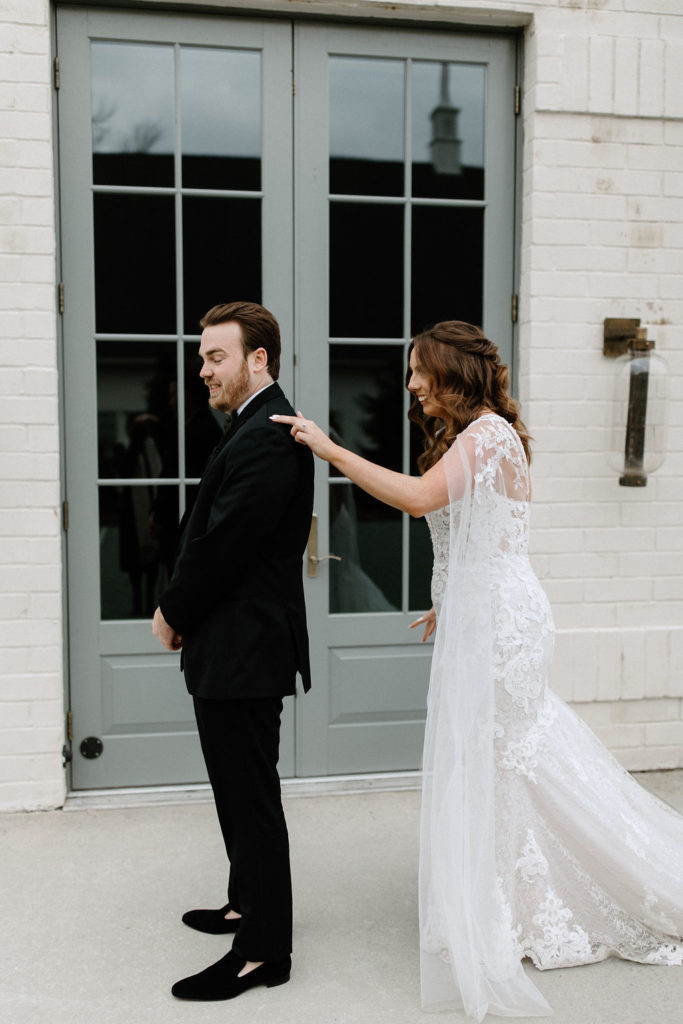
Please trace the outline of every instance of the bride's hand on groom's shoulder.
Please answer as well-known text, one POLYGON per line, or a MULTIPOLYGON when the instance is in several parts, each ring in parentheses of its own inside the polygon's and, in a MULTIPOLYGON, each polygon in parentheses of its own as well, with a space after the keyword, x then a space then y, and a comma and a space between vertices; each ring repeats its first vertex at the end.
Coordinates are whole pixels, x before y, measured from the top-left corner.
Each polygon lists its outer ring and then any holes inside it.
POLYGON ((420 625, 425 624, 425 631, 420 641, 424 643, 435 631, 436 627, 436 614, 434 608, 432 607, 429 612, 415 620, 409 627, 412 629, 420 625))
POLYGON ((314 421, 305 418, 299 410, 296 416, 274 414, 269 418, 275 422, 290 426, 292 437, 299 443, 307 445, 315 454, 326 461, 330 460, 336 446, 324 431, 320 429, 314 421))

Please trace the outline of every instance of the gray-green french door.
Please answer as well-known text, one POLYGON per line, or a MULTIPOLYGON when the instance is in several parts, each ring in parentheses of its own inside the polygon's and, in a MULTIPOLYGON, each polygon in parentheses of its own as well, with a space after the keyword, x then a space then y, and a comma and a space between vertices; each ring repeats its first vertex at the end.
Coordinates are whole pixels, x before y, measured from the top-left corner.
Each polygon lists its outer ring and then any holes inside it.
MULTIPOLYGON (((345 445, 396 470, 414 474, 420 439, 407 420, 409 397, 404 387, 410 337, 432 323, 453 318, 482 324, 510 362, 512 345, 515 125, 513 108, 515 49, 511 39, 442 33, 353 29, 302 25, 296 32, 295 178, 296 214, 295 333, 303 355, 297 371, 297 396, 307 415, 328 426, 345 445)), ((431 647, 420 644, 420 632, 407 627, 430 603, 431 548, 426 524, 378 503, 325 465, 317 464, 316 491, 320 555, 334 553, 310 587, 314 626, 311 635, 314 677, 323 682, 297 710, 298 768, 303 775, 415 769, 420 765, 431 647)))
MULTIPOLYGON (((70 689, 74 734, 74 788, 203 782, 204 770, 177 656, 162 651, 150 633, 149 618, 171 570, 174 528, 220 430, 197 379, 198 318, 213 303, 244 297, 264 302, 280 319, 284 347, 281 382, 295 402, 351 446, 395 468, 413 471, 418 440, 408 432, 403 381, 409 336, 430 321, 450 317, 481 321, 509 355, 513 241, 513 44, 509 39, 293 24, 288 21, 151 15, 58 9, 57 45, 60 62, 59 125, 66 463, 70 689)), ((418 766, 430 656, 406 625, 428 602, 430 558, 426 526, 378 506, 319 464, 316 495, 319 557, 334 552, 341 560, 321 561, 306 580, 315 687, 308 697, 286 702, 280 769, 283 776, 410 769, 418 766)))

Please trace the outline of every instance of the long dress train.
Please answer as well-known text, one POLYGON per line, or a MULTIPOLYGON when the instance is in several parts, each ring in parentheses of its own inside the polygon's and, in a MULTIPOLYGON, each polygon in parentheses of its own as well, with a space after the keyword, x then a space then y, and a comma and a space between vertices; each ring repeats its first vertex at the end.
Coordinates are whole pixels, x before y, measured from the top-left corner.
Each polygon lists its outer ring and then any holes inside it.
POLYGON ((545 1016, 553 1013, 521 965, 526 956, 540 969, 590 964, 613 955, 643 963, 681 965, 683 956, 683 818, 636 783, 603 746, 580 718, 546 687, 555 634, 550 607, 528 559, 529 485, 527 462, 517 434, 503 418, 490 413, 471 424, 444 456, 450 505, 428 516, 434 551, 432 593, 437 619, 425 741, 420 861, 420 922, 422 1005, 427 1010, 458 1008, 480 1022, 487 1012, 504 1016, 545 1016))

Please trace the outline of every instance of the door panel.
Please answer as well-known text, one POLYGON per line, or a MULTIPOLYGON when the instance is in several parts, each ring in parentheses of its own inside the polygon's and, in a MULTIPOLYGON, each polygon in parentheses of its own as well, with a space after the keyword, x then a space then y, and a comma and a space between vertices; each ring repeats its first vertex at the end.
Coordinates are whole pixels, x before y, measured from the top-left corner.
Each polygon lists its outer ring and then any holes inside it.
MULTIPOLYGON (((483 324, 509 360, 511 353, 510 297, 512 292, 514 124, 511 106, 514 82, 514 46, 510 39, 302 25, 295 27, 296 305, 296 330, 303 355, 296 388, 305 414, 328 426, 337 441, 390 468, 413 474, 420 441, 407 421, 409 398, 404 386, 410 336, 440 319, 461 319, 483 324)), ((407 626, 428 606, 431 551, 426 525, 375 501, 325 465, 317 465, 316 492, 320 552, 334 554, 307 583, 315 680, 325 679, 297 709, 297 765, 301 775, 419 768, 431 652, 407 626)))
MULTIPOLYGON (((284 338, 283 386, 291 390, 292 342, 291 27, 288 23, 137 15, 59 9, 58 42, 62 73, 60 94, 61 211, 65 293, 64 342, 67 467, 71 694, 75 736, 73 782, 76 788, 197 782, 206 779, 191 706, 175 655, 163 652, 151 634, 150 618, 172 568, 175 529, 223 425, 211 413, 197 375, 198 319, 213 303, 243 296, 266 303, 279 318, 284 338), (102 739, 101 757, 82 757, 79 744, 88 736, 102 739)), ((293 708, 286 707, 280 770, 294 772, 293 708)))

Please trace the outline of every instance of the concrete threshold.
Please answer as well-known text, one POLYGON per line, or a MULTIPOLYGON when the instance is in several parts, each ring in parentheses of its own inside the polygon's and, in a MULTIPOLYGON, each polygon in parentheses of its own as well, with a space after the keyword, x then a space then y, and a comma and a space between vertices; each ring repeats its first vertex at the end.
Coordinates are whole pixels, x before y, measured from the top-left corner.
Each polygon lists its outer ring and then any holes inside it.
MULTIPOLYGON (((64 807, 65 811, 171 805, 212 802, 212 796, 209 783, 198 784, 136 787, 75 791, 68 794, 64 807)), ((344 795, 377 792, 411 791, 421 789, 422 772, 412 771, 282 779, 283 798, 344 795)))

